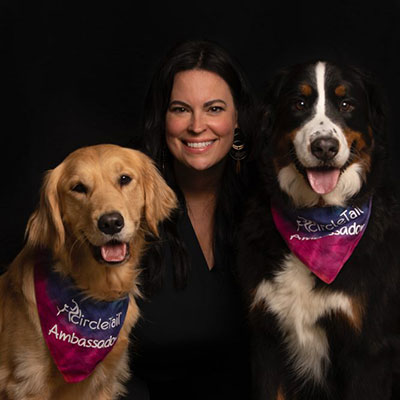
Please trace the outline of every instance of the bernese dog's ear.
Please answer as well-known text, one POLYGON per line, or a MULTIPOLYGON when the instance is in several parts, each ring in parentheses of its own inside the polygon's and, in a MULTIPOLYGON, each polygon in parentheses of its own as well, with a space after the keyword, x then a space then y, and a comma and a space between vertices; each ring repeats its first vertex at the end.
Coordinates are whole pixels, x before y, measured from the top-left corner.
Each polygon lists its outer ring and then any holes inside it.
POLYGON ((273 128, 273 124, 277 113, 276 107, 283 88, 287 80, 289 73, 289 69, 286 67, 277 71, 272 78, 268 81, 264 87, 259 109, 258 112, 258 119, 260 122, 260 129, 263 134, 263 137, 269 140, 273 128))
POLYGON ((379 82, 377 77, 367 70, 359 67, 352 67, 353 71, 358 77, 364 89, 368 105, 368 114, 369 122, 374 138, 382 143, 386 141, 386 133, 387 111, 388 103, 383 89, 383 85, 379 82))
POLYGON ((387 126, 387 118, 388 102, 382 85, 374 74, 370 71, 364 68, 357 66, 350 66, 355 76, 363 88, 367 102, 368 110, 368 122, 374 142, 372 162, 374 166, 369 174, 368 179, 370 188, 376 187, 383 178, 388 179, 392 179, 390 175, 385 172, 392 161, 389 156, 390 151, 389 148, 387 126))
POLYGON ((368 102, 369 112, 369 116, 370 124, 374 134, 375 138, 379 138, 384 141, 386 141, 387 103, 386 98, 383 92, 382 88, 374 78, 368 77, 366 84, 368 102))

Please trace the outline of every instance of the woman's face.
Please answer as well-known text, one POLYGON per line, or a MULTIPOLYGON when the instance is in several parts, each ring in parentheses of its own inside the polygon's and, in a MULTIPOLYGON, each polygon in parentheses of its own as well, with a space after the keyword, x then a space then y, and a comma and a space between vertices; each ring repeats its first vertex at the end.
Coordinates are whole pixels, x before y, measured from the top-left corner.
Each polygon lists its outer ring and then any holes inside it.
POLYGON ((211 168, 225 158, 233 143, 234 130, 237 126, 237 113, 229 86, 219 75, 205 70, 189 70, 180 72, 175 75, 169 106, 166 115, 166 143, 175 160, 185 166, 199 171, 211 168))

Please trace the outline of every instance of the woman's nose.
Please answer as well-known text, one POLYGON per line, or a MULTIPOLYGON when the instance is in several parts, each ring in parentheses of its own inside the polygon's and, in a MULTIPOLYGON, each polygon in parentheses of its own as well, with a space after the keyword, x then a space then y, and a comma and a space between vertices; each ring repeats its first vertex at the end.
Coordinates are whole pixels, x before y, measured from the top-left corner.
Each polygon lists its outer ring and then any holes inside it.
POLYGON ((199 134, 203 132, 206 128, 206 121, 204 115, 201 114, 203 113, 199 113, 193 112, 191 118, 190 124, 189 127, 189 131, 195 134, 199 134))

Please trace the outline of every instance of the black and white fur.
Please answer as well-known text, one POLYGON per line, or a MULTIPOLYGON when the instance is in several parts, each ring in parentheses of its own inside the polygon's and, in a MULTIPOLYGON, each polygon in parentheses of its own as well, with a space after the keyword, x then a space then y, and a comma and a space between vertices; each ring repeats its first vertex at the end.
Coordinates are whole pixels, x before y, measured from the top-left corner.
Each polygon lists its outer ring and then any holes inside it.
POLYGON ((398 204, 387 178, 393 175, 386 160, 385 114, 377 86, 368 75, 356 68, 338 66, 328 62, 314 62, 286 68, 277 75, 266 94, 262 112, 268 146, 260 161, 260 167, 239 236, 238 253, 239 274, 249 306, 249 320, 252 330, 252 354, 254 398, 268 400, 353 399, 397 399, 400 375, 396 374, 396 361, 400 331, 400 245, 400 224, 398 204), (319 279, 290 251, 274 226, 270 210, 270 198, 277 196, 289 207, 312 207, 362 205, 371 195, 373 199, 370 221, 364 236, 335 280, 329 285, 319 279), (309 178, 311 170, 323 174, 338 170, 339 176, 334 188, 325 193, 316 192, 309 178))

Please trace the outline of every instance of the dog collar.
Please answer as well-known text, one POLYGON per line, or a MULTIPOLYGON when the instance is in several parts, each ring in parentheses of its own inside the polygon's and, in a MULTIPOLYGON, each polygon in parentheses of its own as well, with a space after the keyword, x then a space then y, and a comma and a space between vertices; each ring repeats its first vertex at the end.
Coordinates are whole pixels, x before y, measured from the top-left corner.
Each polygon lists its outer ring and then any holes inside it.
POLYGON ((329 284, 333 282, 359 242, 367 226, 371 210, 372 198, 363 207, 323 207, 313 208, 291 209, 276 201, 271 202, 272 215, 276 227, 292 252, 321 280, 329 284))
POLYGON ((128 295, 122 299, 110 302, 104 301, 96 301, 87 297, 83 292, 77 289, 72 279, 60 275, 51 268, 50 262, 42 261, 36 264, 34 270, 34 281, 37 306, 41 327, 46 344, 57 367, 66 382, 73 383, 81 381, 89 376, 98 364, 112 349, 117 339, 125 318, 129 301, 128 295))

